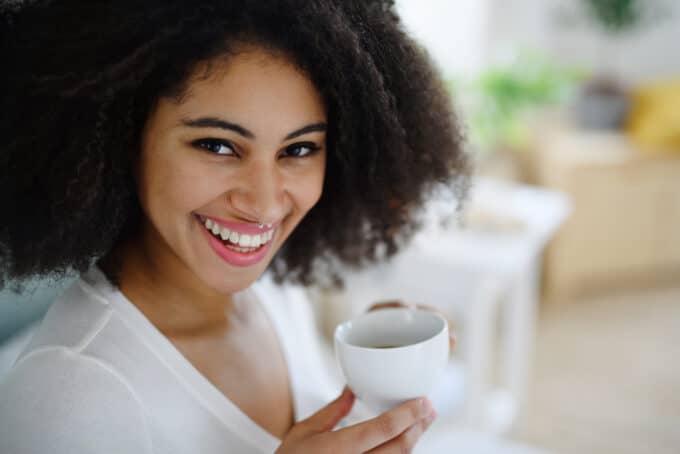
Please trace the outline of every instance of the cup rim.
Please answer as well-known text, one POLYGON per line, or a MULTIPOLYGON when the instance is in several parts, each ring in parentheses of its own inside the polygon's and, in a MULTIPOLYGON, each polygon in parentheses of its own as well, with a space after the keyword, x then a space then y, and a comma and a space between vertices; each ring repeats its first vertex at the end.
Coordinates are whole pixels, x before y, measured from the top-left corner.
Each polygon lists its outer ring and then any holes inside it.
POLYGON ((442 314, 434 311, 424 309, 404 307, 398 308, 385 308, 363 313, 356 316, 337 325, 334 331, 334 341, 340 343, 347 347, 360 350, 369 351, 379 351, 383 352, 390 351, 397 351, 416 347, 431 341, 439 336, 448 329, 448 322, 442 314), (386 312, 404 312, 424 314, 435 318, 442 323, 441 327, 434 333, 428 337, 418 342, 401 346, 388 348, 370 347, 358 345, 349 342, 344 339, 340 338, 340 333, 348 325, 358 320, 366 317, 377 316, 386 312))

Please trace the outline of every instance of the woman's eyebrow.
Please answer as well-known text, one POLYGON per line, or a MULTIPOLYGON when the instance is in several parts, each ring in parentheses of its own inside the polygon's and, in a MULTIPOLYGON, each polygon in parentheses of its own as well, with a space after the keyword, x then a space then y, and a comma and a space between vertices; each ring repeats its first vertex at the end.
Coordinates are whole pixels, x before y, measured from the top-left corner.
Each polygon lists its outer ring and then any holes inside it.
POLYGON ((246 138, 252 139, 256 137, 251 131, 237 124, 221 119, 213 117, 204 117, 196 119, 182 119, 181 123, 186 126, 197 128, 218 128, 235 132, 246 138))
MULTIPOLYGON (((218 128, 235 132, 246 138, 253 139, 255 138, 255 134, 242 126, 232 122, 218 118, 212 117, 202 117, 197 119, 182 119, 181 123, 186 126, 194 128, 218 128)), ((288 134, 283 140, 286 141, 311 132, 323 132, 327 130, 327 124, 322 122, 307 125, 288 134)))
POLYGON ((308 133, 313 132, 318 132, 316 131, 325 132, 327 129, 327 124, 322 122, 320 123, 316 123, 307 125, 287 135, 283 140, 289 140, 308 133))

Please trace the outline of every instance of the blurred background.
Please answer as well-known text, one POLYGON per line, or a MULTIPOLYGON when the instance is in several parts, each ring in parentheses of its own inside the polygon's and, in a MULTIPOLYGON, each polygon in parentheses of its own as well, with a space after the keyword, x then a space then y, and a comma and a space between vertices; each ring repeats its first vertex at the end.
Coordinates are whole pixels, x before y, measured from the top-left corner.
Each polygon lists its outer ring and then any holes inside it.
POLYGON ((680 453, 680 276, 680 54, 680 2, 672 0, 401 0, 396 3, 406 27, 430 53, 446 80, 465 130, 476 171, 473 188, 461 214, 456 215, 451 194, 437 194, 424 212, 427 225, 411 245, 392 262, 361 273, 348 272, 347 290, 320 298, 328 336, 336 322, 361 312, 376 299, 404 299, 441 308, 456 322, 459 343, 439 401, 441 441, 425 440, 430 452, 667 453, 680 453))
MULTIPOLYGON (((417 452, 466 453, 680 453, 680 142, 680 2, 671 0, 403 0, 396 2, 406 27, 427 50, 444 76, 464 128, 476 170, 470 197, 461 205, 450 192, 437 192, 423 210, 424 228, 407 248, 390 262, 362 271, 346 270, 344 291, 309 289, 332 367, 331 337, 334 326, 381 300, 397 299, 436 306, 454 321, 459 342, 441 386, 432 395, 441 416, 417 452)), ((38 281, 20 296, 8 289, 0 293, 0 377, 29 335, 31 326, 68 282, 38 281)))

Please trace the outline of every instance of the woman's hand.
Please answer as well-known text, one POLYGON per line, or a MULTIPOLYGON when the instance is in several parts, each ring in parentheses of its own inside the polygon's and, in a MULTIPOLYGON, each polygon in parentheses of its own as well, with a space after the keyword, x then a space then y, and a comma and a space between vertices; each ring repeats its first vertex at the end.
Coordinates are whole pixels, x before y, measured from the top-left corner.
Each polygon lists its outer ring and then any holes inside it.
POLYGON ((448 321, 449 343, 449 350, 452 352, 456 344, 453 322, 440 311, 429 306, 423 305, 409 304, 399 301, 384 301, 372 305, 368 310, 368 312, 381 309, 390 308, 407 308, 425 310, 435 312, 443 316, 448 321))
POLYGON ((283 440, 275 454, 293 454, 304 453, 327 454, 385 454, 392 453, 397 454, 410 453, 416 442, 436 417, 436 413, 426 398, 414 399, 398 406, 370 420, 335 431, 331 431, 350 411, 354 402, 354 396, 347 386, 340 397, 307 419, 293 426, 283 440))

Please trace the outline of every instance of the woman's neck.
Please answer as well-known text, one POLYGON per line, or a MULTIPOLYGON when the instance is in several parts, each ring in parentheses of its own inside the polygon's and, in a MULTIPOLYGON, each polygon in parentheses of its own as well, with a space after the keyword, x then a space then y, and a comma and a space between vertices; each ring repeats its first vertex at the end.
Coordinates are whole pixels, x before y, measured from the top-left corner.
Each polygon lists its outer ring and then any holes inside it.
POLYGON ((107 275, 115 274, 119 290, 167 337, 195 337, 225 331, 229 326, 229 320, 239 308, 234 306, 232 295, 221 294, 207 287, 203 282, 172 254, 158 253, 163 249, 154 247, 153 242, 140 238, 123 243, 118 250, 100 262, 100 266, 107 275))

